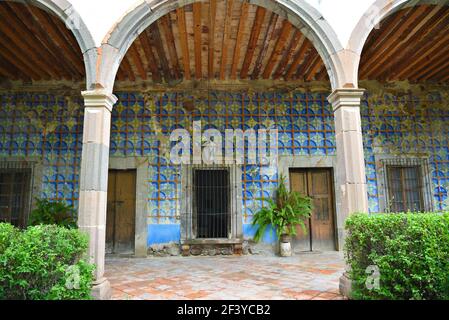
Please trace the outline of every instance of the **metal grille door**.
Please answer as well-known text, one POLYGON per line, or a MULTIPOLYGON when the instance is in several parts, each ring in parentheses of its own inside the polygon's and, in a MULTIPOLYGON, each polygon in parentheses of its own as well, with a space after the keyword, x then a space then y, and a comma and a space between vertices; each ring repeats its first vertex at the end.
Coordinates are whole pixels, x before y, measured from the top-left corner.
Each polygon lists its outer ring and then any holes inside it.
POLYGON ((229 194, 229 170, 217 169, 215 170, 194 170, 194 218, 196 221, 196 234, 198 239, 213 239, 228 238, 230 231, 229 194))

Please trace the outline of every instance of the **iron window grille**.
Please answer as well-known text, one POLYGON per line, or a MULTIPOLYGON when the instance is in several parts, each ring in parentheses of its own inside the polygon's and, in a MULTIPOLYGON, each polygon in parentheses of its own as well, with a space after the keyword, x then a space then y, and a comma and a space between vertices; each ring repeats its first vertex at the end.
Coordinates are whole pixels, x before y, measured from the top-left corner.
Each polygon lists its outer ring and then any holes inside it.
POLYGON ((401 158, 399 159, 383 159, 382 162, 384 168, 385 190, 386 203, 385 208, 385 212, 404 212, 411 211, 416 212, 433 211, 431 185, 428 161, 423 158, 401 158))
POLYGON ((27 162, 13 161, 9 161, 7 162, 0 162, 0 221, 10 223, 18 227, 23 228, 27 226, 28 218, 31 206, 31 196, 33 169, 27 162))

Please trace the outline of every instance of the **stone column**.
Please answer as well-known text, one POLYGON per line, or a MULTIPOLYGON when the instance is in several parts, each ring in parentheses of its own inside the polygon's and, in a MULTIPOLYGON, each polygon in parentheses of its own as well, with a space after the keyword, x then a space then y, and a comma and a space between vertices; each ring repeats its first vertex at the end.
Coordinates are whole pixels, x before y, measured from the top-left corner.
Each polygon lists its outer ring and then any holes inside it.
MULTIPOLYGON (((340 207, 339 228, 344 228, 343 222, 350 214, 358 212, 368 212, 367 187, 366 181, 365 166, 360 110, 360 103, 364 90, 362 89, 337 89, 330 95, 328 99, 333 106, 335 121, 337 156, 337 165, 336 180, 340 195, 340 207)), ((344 229, 339 229, 340 234, 344 229)))
POLYGON ((89 252, 90 262, 96 265, 94 286, 92 296, 97 299, 109 299, 111 296, 110 284, 104 276, 105 244, 106 232, 106 215, 110 137, 111 117, 112 108, 117 100, 115 96, 104 90, 93 90, 82 92, 85 102, 85 109, 83 133, 83 144, 81 164, 80 183, 79 216, 78 223, 81 230, 88 234, 89 238, 89 252))
MULTIPOLYGON (((361 125, 360 104, 364 89, 337 89, 327 98, 333 106, 335 121, 337 156, 336 184, 338 189, 336 192, 340 203, 337 203, 339 215, 337 217, 337 225, 339 245, 341 251, 343 248, 345 236, 344 226, 346 218, 351 214, 359 212, 368 212, 368 202, 362 132, 361 125)), ((346 272, 340 279, 340 292, 349 298, 351 289, 351 284, 346 272)))

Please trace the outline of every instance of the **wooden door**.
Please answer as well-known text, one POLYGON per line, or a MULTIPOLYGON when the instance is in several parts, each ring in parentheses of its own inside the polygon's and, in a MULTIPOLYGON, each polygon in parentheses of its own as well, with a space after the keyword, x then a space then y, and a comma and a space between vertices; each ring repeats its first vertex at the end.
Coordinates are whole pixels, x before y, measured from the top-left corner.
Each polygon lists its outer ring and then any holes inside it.
POLYGON ((313 198, 314 209, 307 225, 307 236, 301 230, 298 230, 297 245, 300 250, 321 251, 332 251, 336 249, 335 240, 334 213, 334 208, 332 171, 329 169, 310 169, 306 170, 294 170, 290 172, 291 189, 313 198))
POLYGON ((124 171, 118 170, 111 170, 109 173, 108 188, 107 214, 106 227, 106 253, 121 254, 130 254, 134 253, 135 225, 136 193, 136 170, 130 170, 124 171))

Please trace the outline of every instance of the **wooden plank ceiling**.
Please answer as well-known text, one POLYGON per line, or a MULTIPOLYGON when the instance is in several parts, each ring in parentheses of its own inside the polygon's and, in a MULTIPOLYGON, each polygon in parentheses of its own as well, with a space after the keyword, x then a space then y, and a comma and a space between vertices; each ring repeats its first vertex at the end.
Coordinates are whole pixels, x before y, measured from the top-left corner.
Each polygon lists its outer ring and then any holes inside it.
POLYGON ((0 1, 0 78, 15 80, 35 81, 44 80, 67 80, 82 81, 85 77, 85 72, 83 58, 80 48, 73 34, 60 19, 36 7, 19 3, 7 1, 0 1))
POLYGON ((360 79, 365 79, 387 81, 408 80, 412 82, 422 82, 427 81, 439 83, 449 83, 449 6, 422 5, 411 8, 407 8, 397 12, 382 22, 379 29, 375 30, 371 33, 363 50, 360 68, 360 79))
POLYGON ((141 33, 125 55, 117 76, 119 80, 148 80, 156 83, 189 80, 219 80, 258 79, 307 80, 327 80, 328 76, 322 60, 309 40, 285 19, 263 8, 236 0, 212 0, 199 2, 177 9, 162 17, 141 33))

